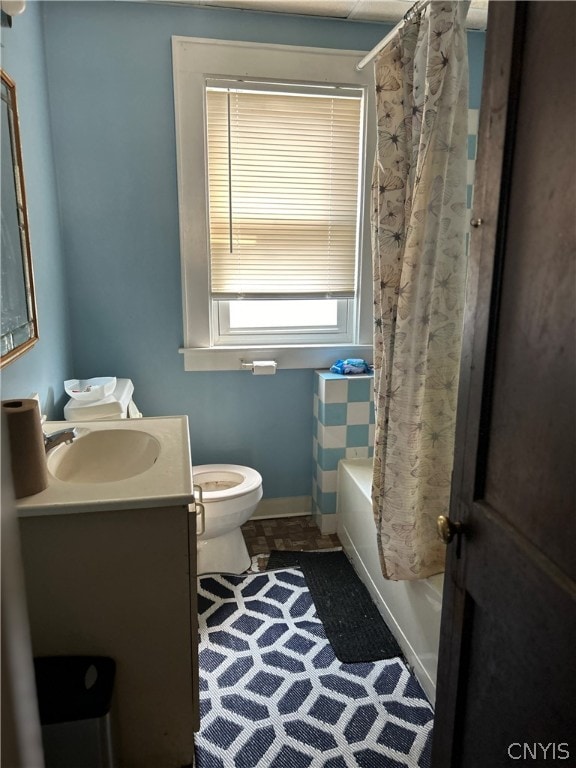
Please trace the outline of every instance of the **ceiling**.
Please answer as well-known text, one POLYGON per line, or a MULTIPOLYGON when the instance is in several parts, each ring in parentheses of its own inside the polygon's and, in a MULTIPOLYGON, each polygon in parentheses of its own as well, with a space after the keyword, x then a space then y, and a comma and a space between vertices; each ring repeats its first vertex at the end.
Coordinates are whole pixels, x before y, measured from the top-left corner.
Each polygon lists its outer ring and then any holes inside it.
MULTIPOLYGON (((399 22, 408 9, 414 5, 414 0, 162 0, 168 2, 197 6, 231 8, 254 11, 316 16, 370 22, 386 22, 395 24, 399 22)), ((467 28, 472 29, 486 29, 486 23, 488 0, 472 0, 467 19, 467 28)))

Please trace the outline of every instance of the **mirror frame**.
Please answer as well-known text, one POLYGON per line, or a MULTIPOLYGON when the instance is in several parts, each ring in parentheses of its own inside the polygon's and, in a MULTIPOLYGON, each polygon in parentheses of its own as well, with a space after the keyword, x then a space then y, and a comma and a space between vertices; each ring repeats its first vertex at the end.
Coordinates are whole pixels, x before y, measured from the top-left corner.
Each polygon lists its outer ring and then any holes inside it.
MULTIPOLYGON (((0 354, 0 368, 18 358, 36 344, 39 339, 36 300, 35 295, 33 269, 30 244, 30 237, 25 189, 18 113, 15 82, 8 76, 4 70, 0 68, 0 74, 2 86, 2 100, 7 93, 7 104, 8 126, 1 126, 8 129, 10 137, 11 159, 17 210, 17 219, 19 231, 20 253, 22 261, 22 276, 28 319, 28 338, 18 343, 13 341, 10 348, 4 354, 0 354)), ((6 337, 16 331, 18 326, 5 332, 6 337)), ((7 266, 4 262, 2 269, 7 266)), ((3 162, 8 160, 2 157, 3 162)))

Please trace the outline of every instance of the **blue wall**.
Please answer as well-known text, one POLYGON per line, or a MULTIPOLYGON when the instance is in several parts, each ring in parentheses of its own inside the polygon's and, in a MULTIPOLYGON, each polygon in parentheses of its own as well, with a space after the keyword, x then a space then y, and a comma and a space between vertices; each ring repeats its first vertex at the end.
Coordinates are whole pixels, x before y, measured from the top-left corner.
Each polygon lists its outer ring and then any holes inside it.
MULTIPOLYGON (((186 414, 190 417, 193 463, 230 462, 252 465, 263 474, 265 497, 276 497, 311 494, 311 470, 313 374, 311 370, 279 371, 275 377, 258 378, 242 372, 185 373, 178 349, 182 344, 182 321, 171 46, 171 35, 178 35, 367 50, 383 37, 389 26, 257 13, 121 2, 42 2, 51 117, 70 308, 74 377, 115 375, 134 379, 136 402, 146 415, 186 414)), ((65 348, 66 329, 62 329, 56 347, 65 348)), ((48 211, 46 228, 53 227, 57 217, 48 211)), ((483 35, 470 35, 478 41, 483 45, 483 35)), ((16 29, 25 16, 13 21, 16 29)))
POLYGON ((36 391, 40 394, 43 411, 50 416, 60 413, 64 401, 62 383, 71 373, 71 346, 64 257, 61 243, 47 96, 41 9, 37 3, 28 4, 25 14, 15 19, 12 29, 1 28, 1 67, 15 80, 20 119, 20 125, 32 253, 38 309, 40 340, 31 351, 2 370, 1 375, 2 398, 25 397, 36 391))

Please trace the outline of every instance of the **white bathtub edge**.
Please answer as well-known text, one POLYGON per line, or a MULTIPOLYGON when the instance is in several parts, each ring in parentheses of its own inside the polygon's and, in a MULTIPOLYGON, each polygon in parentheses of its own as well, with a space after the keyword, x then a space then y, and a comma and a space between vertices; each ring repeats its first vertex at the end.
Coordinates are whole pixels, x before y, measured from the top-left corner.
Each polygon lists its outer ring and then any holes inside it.
POLYGON ((338 535, 344 549, 401 649, 430 702, 434 705, 436 692, 436 673, 438 650, 443 574, 417 581, 387 581, 382 575, 378 554, 371 498, 371 461, 363 459, 340 460, 338 474, 338 497, 337 501, 338 535))
POLYGON ((398 643, 407 661, 423 689, 428 699, 433 706, 435 702, 436 688, 435 683, 420 660, 400 626, 388 608, 377 587, 371 577, 348 534, 347 529, 343 525, 339 532, 339 537, 344 550, 351 561, 354 568, 370 593, 373 600, 388 627, 398 643))

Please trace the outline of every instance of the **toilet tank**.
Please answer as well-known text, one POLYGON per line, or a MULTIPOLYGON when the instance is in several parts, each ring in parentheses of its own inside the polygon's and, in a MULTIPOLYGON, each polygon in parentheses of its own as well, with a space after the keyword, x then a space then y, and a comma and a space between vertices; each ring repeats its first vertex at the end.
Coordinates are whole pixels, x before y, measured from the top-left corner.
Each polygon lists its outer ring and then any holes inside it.
POLYGON ((88 402, 70 399, 64 407, 64 418, 69 421, 89 421, 134 418, 142 417, 133 400, 134 385, 130 379, 117 379, 116 387, 111 395, 98 401, 88 402))

